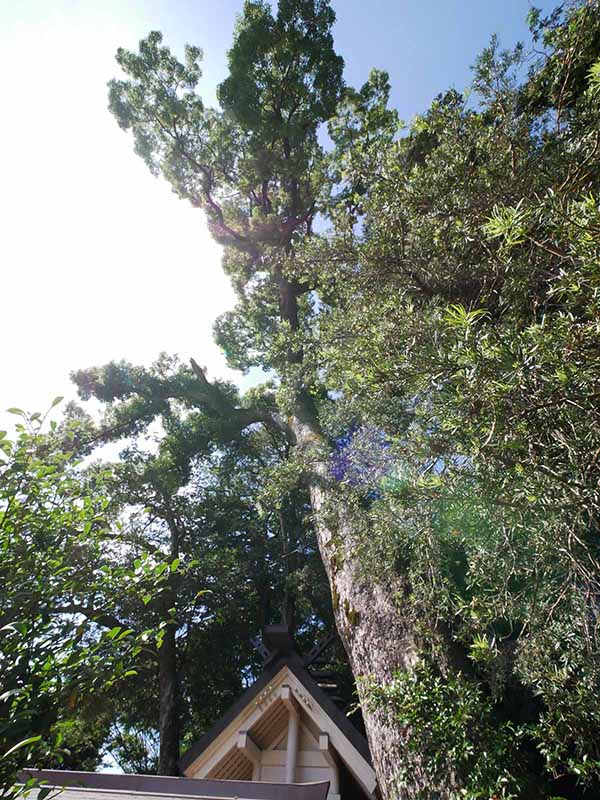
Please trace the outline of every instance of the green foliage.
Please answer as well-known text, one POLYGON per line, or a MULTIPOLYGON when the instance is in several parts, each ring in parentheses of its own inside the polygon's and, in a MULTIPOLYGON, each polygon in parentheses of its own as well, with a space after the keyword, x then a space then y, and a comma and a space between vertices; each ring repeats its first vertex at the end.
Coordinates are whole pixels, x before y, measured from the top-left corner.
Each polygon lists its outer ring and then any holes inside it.
POLYGON ((335 215, 335 208, 344 203, 344 213, 335 217, 338 224, 354 224, 363 210, 361 204, 367 189, 381 169, 384 157, 393 143, 400 127, 397 113, 387 107, 390 89, 388 73, 372 70, 366 83, 358 91, 347 87, 335 113, 329 121, 328 131, 334 146, 330 161, 333 178, 338 189, 330 209, 335 215))
POLYGON ((146 731, 138 721, 137 725, 132 726, 115 723, 112 728, 107 747, 114 759, 125 773, 144 774, 157 774, 159 766, 159 737, 154 730, 146 731))
POLYGON ((597 61, 592 65, 588 74, 589 90, 590 94, 595 97, 600 91, 600 61, 597 61))
MULTIPOLYGON (((219 88, 219 100, 224 110, 230 113, 239 125, 257 138, 252 146, 259 146, 265 152, 272 148, 272 141, 288 139, 290 149, 307 150, 307 140, 314 136, 320 123, 329 119, 334 114, 342 84, 343 59, 334 52, 331 28, 336 16, 326 0, 285 0, 278 4, 277 16, 273 17, 270 5, 259 0, 246 0, 243 13, 238 18, 233 45, 228 55, 229 75, 219 88)), ((268 171, 264 177, 268 180, 271 176, 268 171)))
MULTIPOLYGON (((234 366, 258 366, 276 373, 276 390, 267 387, 258 397, 238 398, 231 387, 207 382, 200 369, 142 370, 118 364, 78 376, 81 389, 109 402, 113 430, 138 433, 159 417, 187 456, 211 445, 266 448, 269 479, 259 483, 263 506, 282 510, 299 481, 308 479, 326 499, 322 513, 336 543, 336 505, 353 518, 353 554, 367 577, 400 587, 396 601, 422 657, 412 671, 372 691, 405 731, 407 764, 434 781, 442 797, 524 797, 568 791, 574 797, 598 787, 599 607, 599 313, 600 171, 598 74, 600 10, 597 0, 567 3, 545 18, 535 9, 529 14, 535 53, 521 45, 502 51, 494 38, 475 63, 472 93, 442 93, 399 139, 397 114, 388 108, 389 84, 387 74, 374 71, 360 91, 344 87, 330 34, 335 15, 326 1, 293 0, 279 3, 276 15, 264 2, 246 2, 229 56, 230 74, 219 90, 221 109, 206 109, 196 93, 199 51, 190 47, 182 65, 152 33, 136 53, 119 51, 125 79, 111 83, 111 108, 153 171, 163 175, 179 195, 204 208, 215 238, 225 246, 224 266, 239 296, 237 307, 217 324, 217 337, 234 366), (325 457, 350 430, 380 430, 369 445, 388 448, 393 464, 378 480, 335 483, 325 457), (325 154, 316 137, 320 124, 327 123, 333 147, 325 154)), ((334 593, 335 611, 361 624, 349 602, 342 604, 334 593)))
POLYGON ((597 8, 594 2, 569 2, 558 6, 548 17, 542 17, 540 10, 533 9, 530 15, 530 24, 534 42, 543 48, 545 57, 523 88, 520 101, 530 109, 537 112, 550 109, 556 112, 558 123, 573 112, 580 114, 584 107, 586 85, 589 79, 589 71, 597 60, 597 56, 600 45, 600 23, 598 19, 597 8))
POLYGON ((165 591, 114 599, 116 612, 134 631, 158 630, 155 644, 150 637, 136 678, 116 692, 108 703, 111 731, 107 745, 123 769, 148 771, 158 769, 156 745, 160 696, 157 674, 158 651, 164 644, 167 628, 176 631, 177 673, 180 691, 176 712, 185 746, 198 739, 241 694, 245 682, 258 668, 257 659, 249 640, 264 624, 286 620, 303 624, 298 637, 311 647, 331 613, 303 490, 286 454, 288 446, 284 432, 252 425, 241 429, 240 422, 260 420, 274 408, 272 386, 256 387, 241 401, 233 387, 225 384, 211 384, 209 405, 203 404, 203 389, 192 369, 164 356, 146 370, 122 362, 79 372, 74 376, 82 397, 102 400, 105 413, 98 429, 89 434, 94 441, 126 441, 118 462, 113 465, 107 488, 123 545, 111 558, 112 570, 131 564, 140 576, 157 564, 165 591))
MULTIPOLYGON (((418 796, 424 800, 432 796, 440 785, 444 786, 450 773, 458 788, 450 796, 452 800, 484 798, 516 798, 524 787, 515 777, 521 758, 519 752, 519 735, 511 723, 499 719, 491 701, 470 681, 460 674, 442 677, 429 663, 421 662, 409 673, 398 673, 386 687, 367 687, 369 702, 376 707, 381 706, 408 732, 407 743, 396 778, 398 794, 411 785, 414 770, 422 771, 426 789, 418 796)), ((529 786, 527 797, 540 796, 535 786, 529 786)))
MULTIPOLYGON (((402 574, 410 586, 404 599, 425 650, 447 665, 434 680, 407 674, 431 700, 456 688, 455 648, 461 655, 462 681, 483 698, 490 697, 524 749, 543 756, 547 776, 575 775, 580 784, 598 785, 598 698, 600 690, 598 492, 599 277, 600 250, 598 122, 600 118, 593 66, 598 58, 598 3, 584 3, 546 21, 548 57, 538 63, 522 86, 514 75, 526 52, 500 53, 494 41, 476 64, 474 88, 480 101, 476 110, 454 91, 440 97, 412 126, 406 138, 388 148, 386 161, 361 202, 365 213, 362 232, 351 241, 341 222, 322 245, 331 265, 321 281, 330 307, 319 324, 319 367, 330 392, 340 397, 326 419, 377 421, 388 435, 403 479, 386 478, 366 513, 364 555, 369 568, 402 574), (523 104, 544 86, 552 69, 554 86, 543 103, 563 103, 552 112, 523 104), (583 52, 562 52, 576 40, 585 44, 583 52), (408 418, 396 410, 404 404, 408 418)), ((492 747, 497 777, 510 771, 517 796, 527 796, 532 756, 508 766, 492 747)), ((423 747, 419 726, 432 723, 432 710, 423 704, 412 718, 408 753, 423 747)), ((469 791, 493 792, 481 774, 469 791)), ((448 731, 430 740, 446 753, 448 731)))
POLYGON ((0 613, 0 671, 2 678, 0 697, 0 778, 3 791, 14 794, 13 779, 18 768, 45 759, 68 764, 73 719, 93 695, 101 694, 134 673, 132 667, 141 647, 131 633, 118 626, 106 635, 101 629, 108 624, 106 604, 107 579, 103 571, 103 550, 113 545, 104 492, 105 475, 99 472, 90 480, 84 480, 71 447, 78 433, 75 425, 42 433, 42 415, 17 412, 22 418, 14 442, 3 435, 0 468, 0 582, 2 586, 0 613))

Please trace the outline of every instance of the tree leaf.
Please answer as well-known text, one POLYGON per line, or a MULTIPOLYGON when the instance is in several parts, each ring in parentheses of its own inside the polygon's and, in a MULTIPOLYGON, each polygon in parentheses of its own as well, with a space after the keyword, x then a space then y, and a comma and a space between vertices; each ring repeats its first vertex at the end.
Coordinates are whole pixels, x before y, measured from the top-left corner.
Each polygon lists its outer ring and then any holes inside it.
POLYGON ((3 754, 1 758, 4 759, 23 747, 32 744, 41 740, 41 735, 30 737, 16 744, 3 754))

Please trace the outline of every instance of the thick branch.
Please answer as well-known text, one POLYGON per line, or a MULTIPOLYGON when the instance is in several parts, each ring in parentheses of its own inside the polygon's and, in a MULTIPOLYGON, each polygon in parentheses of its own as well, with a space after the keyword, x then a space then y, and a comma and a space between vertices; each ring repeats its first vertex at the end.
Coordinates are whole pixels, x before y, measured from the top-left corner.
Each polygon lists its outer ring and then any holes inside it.
POLYGON ((198 399, 206 408, 225 420, 229 425, 240 433, 251 425, 259 423, 273 431, 284 434, 288 440, 292 440, 292 432, 288 425, 266 410, 253 408, 236 408, 218 387, 207 380, 204 370, 198 364, 193 358, 189 362, 200 385, 198 399))

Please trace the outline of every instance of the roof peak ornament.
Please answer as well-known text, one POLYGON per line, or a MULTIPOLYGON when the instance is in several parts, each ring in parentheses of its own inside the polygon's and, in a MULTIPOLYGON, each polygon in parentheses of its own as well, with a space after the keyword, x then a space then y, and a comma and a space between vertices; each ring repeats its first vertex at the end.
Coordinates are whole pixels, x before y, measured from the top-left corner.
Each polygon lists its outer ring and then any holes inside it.
POLYGON ((287 624, 274 624, 263 627, 261 637, 256 637, 250 640, 255 649, 262 658, 262 665, 264 669, 278 658, 293 655, 297 656, 316 682, 331 698, 341 708, 344 704, 339 694, 339 689, 335 667, 336 657, 327 657, 326 653, 336 640, 336 632, 332 631, 324 635, 304 657, 296 650, 294 639, 287 624))
POLYGON ((336 632, 332 631, 326 634, 315 645, 306 656, 302 657, 296 649, 294 639, 287 624, 274 624, 264 626, 259 636, 250 639, 251 644, 261 657, 263 662, 263 666, 271 662, 276 656, 289 655, 296 652, 302 659, 304 666, 309 666, 315 663, 319 663, 320 658, 336 639, 336 632))

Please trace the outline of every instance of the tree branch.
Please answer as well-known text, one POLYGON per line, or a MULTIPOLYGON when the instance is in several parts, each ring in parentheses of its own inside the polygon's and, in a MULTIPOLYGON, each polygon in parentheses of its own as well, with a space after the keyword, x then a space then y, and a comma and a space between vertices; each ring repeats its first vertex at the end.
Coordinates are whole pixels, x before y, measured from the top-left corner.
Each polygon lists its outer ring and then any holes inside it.
POLYGON ((206 408, 225 420, 240 433, 245 429, 254 424, 260 423, 271 430, 282 434, 291 441, 293 436, 290 427, 275 415, 263 409, 249 408, 236 408, 215 384, 210 383, 206 377, 205 372, 192 357, 190 363, 193 371, 199 383, 199 400, 206 408))

